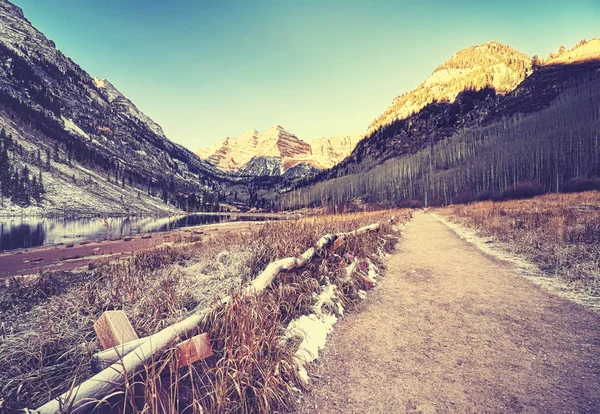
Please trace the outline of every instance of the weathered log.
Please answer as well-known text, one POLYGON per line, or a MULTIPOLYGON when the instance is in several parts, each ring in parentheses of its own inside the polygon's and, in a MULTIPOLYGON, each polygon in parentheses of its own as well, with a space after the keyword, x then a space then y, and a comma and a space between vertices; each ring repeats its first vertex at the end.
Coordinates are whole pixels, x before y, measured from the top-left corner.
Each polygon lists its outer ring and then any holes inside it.
POLYGON ((95 403, 97 399, 109 394, 119 384, 123 384, 129 376, 140 370, 144 364, 152 361, 154 357, 168 348, 174 340, 195 328, 202 322, 207 312, 195 314, 178 323, 174 324, 151 336, 141 345, 126 355, 119 361, 79 385, 72 390, 67 392, 38 408, 35 412, 42 414, 57 413, 63 407, 70 407, 71 412, 77 412, 86 407, 95 403))
MULTIPOLYGON (((86 407, 95 404, 98 399, 111 393, 119 384, 123 384, 127 378, 140 370, 147 363, 151 361, 170 346, 178 338, 189 332, 201 324, 208 313, 207 309, 200 313, 192 315, 184 320, 166 328, 155 334, 141 340, 143 342, 139 346, 135 347, 108 367, 73 389, 50 401, 33 412, 42 414, 57 413, 61 408, 70 407, 70 412, 77 412, 86 407)), ((355 236, 379 229, 380 225, 376 223, 347 233, 324 235, 317 243, 317 249, 311 248, 306 251, 298 258, 287 258, 278 260, 268 265, 266 269, 245 289, 244 295, 253 295, 259 293, 265 289, 279 273, 303 267, 319 252, 330 245, 339 237, 355 236)), ((219 303, 223 304, 229 302, 230 297, 225 297, 219 303)))
POLYGON ((93 373, 97 373, 109 367, 113 364, 119 361, 126 355, 150 339, 148 337, 144 337, 118 345, 95 354, 91 357, 91 368, 93 373))
POLYGON ((249 295, 255 294, 260 292, 270 285, 273 279, 280 273, 284 271, 288 272, 295 269, 303 267, 315 256, 316 252, 314 248, 311 248, 306 251, 298 258, 287 258, 278 260, 269 264, 263 272, 253 280, 251 284, 245 289, 244 294, 249 295))

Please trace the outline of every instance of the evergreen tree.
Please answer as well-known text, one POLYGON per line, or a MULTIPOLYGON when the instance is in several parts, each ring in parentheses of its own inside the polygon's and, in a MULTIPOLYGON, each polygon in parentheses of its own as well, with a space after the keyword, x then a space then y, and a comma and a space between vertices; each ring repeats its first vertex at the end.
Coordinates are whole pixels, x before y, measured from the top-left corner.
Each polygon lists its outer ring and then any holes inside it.
POLYGON ((50 172, 49 171, 51 170, 50 157, 50 151, 47 147, 46 149, 46 171, 50 172))

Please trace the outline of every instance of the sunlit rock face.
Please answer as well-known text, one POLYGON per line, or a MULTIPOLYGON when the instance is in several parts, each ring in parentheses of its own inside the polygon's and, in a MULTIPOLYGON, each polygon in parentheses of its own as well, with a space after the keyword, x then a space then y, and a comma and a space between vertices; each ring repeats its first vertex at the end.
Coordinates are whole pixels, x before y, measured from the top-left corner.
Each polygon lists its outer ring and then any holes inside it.
POLYGON ((478 90, 485 88, 493 88, 498 94, 504 94, 513 90, 527 75, 531 67, 531 60, 529 56, 515 49, 495 41, 470 47, 457 52, 451 58, 434 70, 430 76, 416 88, 395 98, 390 106, 378 117, 372 122, 367 131, 367 135, 396 120, 403 119, 415 114, 427 105, 436 102, 447 102, 452 103, 460 93, 467 89, 478 90))
POLYGON ((318 168, 323 169, 331 168, 349 155, 356 146, 360 140, 364 138, 362 134, 353 135, 317 138, 311 142, 313 161, 318 168))
POLYGON ((257 130, 250 130, 236 137, 228 137, 211 147, 196 151, 196 155, 207 160, 225 172, 253 176, 271 176, 287 174, 290 169, 295 169, 290 173, 296 178, 306 175, 313 174, 320 170, 330 168, 349 155, 362 136, 358 135, 315 139, 309 144, 281 126, 277 125, 260 134, 257 130))

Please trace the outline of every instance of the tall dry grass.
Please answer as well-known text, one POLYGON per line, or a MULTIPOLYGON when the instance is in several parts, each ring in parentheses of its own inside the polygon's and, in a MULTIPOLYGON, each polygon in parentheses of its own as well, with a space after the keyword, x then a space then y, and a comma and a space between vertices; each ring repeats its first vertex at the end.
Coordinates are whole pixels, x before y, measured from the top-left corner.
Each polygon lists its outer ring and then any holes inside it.
POLYGON ((329 252, 302 270, 281 275, 264 294, 254 298, 242 297, 240 287, 263 270, 268 263, 278 258, 298 255, 324 234, 353 230, 363 225, 387 219, 395 213, 401 222, 409 219, 408 211, 385 212, 313 217, 292 221, 270 222, 246 234, 233 233, 203 241, 188 241, 136 254, 124 259, 105 263, 85 274, 61 276, 67 283, 57 279, 61 275, 43 275, 37 280, 25 282, 14 280, 0 290, 3 329, 0 341, 0 401, 5 409, 34 408, 92 375, 90 368, 90 357, 99 350, 92 327, 94 322, 105 310, 124 309, 140 337, 149 335, 215 302, 220 295, 230 294, 233 298, 228 304, 215 307, 199 331, 210 333, 215 355, 188 368, 176 370, 169 352, 162 358, 147 365, 144 372, 129 379, 124 387, 103 401, 97 401, 89 406, 100 412, 271 412, 289 409, 293 404, 293 390, 302 386, 297 377, 293 357, 297 343, 282 340, 283 329, 292 319, 309 312, 321 285, 329 282, 337 284, 346 304, 351 306, 359 297, 360 280, 346 278, 345 265, 355 257, 367 257, 383 266, 379 257, 380 248, 390 251, 396 239, 388 237, 389 225, 380 232, 348 240, 341 251, 329 252), (33 305, 16 299, 15 293, 29 290, 38 292, 33 305))
POLYGON ((450 206, 436 211, 461 224, 478 229, 486 235, 493 236, 509 245, 517 253, 525 255, 537 264, 548 274, 564 279, 575 289, 584 291, 593 295, 600 295, 600 192, 593 191, 571 194, 552 194, 540 196, 530 199, 499 202, 482 202, 465 205, 450 206))

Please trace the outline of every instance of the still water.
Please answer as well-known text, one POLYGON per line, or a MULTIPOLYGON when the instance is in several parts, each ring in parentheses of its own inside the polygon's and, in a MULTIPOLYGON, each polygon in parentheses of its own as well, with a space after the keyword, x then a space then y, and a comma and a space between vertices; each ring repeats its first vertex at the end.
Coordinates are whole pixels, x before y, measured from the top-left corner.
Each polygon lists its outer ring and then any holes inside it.
POLYGON ((98 218, 93 217, 85 218, 0 218, 0 252, 10 250, 50 245, 74 243, 97 239, 117 238, 144 233, 164 231, 173 229, 204 224, 211 224, 241 220, 257 220, 257 217, 250 218, 226 215, 191 214, 186 216, 164 217, 128 217, 98 218))

